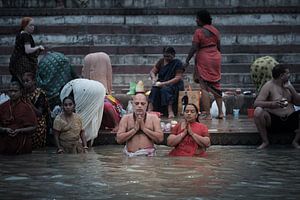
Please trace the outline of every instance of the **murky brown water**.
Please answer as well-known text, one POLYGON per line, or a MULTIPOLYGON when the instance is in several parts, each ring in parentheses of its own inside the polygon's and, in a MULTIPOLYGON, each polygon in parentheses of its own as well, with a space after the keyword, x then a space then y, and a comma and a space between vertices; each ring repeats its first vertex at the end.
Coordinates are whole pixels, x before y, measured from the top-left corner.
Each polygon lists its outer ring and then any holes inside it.
POLYGON ((14 156, 0 156, 0 199, 42 199, 141 199, 269 199, 300 199, 300 151, 285 147, 278 147, 260 151, 250 146, 213 146, 209 149, 207 158, 189 158, 181 157, 173 158, 166 156, 170 148, 163 146, 158 146, 158 156, 151 158, 144 157, 128 158, 121 153, 122 146, 100 146, 85 155, 57 155, 54 148, 50 148, 45 151, 37 151, 30 155, 14 156))

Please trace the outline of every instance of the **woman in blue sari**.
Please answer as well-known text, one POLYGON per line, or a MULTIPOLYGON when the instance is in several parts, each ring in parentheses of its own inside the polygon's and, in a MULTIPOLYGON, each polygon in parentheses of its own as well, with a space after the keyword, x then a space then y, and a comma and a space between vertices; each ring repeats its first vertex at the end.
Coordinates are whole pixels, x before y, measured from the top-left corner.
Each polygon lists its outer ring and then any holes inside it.
POLYGON ((161 112, 167 109, 168 114, 168 118, 173 118, 175 114, 174 113, 174 106, 177 106, 177 102, 178 94, 180 90, 184 90, 184 84, 182 79, 184 70, 182 62, 178 59, 175 59, 175 51, 173 47, 165 47, 163 50, 163 58, 160 59, 152 69, 150 73, 150 76, 153 84, 149 98, 149 104, 148 111, 157 111, 161 112))

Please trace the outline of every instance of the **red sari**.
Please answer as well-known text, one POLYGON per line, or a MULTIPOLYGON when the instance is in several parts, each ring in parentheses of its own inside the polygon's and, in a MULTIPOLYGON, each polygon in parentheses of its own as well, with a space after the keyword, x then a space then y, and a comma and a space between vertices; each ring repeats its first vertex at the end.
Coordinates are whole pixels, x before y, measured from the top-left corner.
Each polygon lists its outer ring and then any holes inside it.
MULTIPOLYGON (((204 25, 204 26, 196 30, 193 37, 193 42, 197 43, 199 45, 196 57, 196 68, 198 71, 198 76, 204 80, 206 81, 219 83, 217 82, 220 81, 221 77, 221 54, 217 47, 218 47, 220 40, 220 34, 219 32, 214 26, 210 25, 204 25), (209 34, 206 33, 209 32, 209 34)), ((215 87, 220 90, 220 85, 216 83, 215 87)))
MULTIPOLYGON (((186 135, 183 139, 169 154, 169 156, 205 156, 206 154, 205 149, 202 149, 190 135, 186 135)), ((205 137, 209 137, 208 129, 207 126, 198 122, 194 122, 190 124, 192 131, 196 134, 205 137)), ((172 130, 171 134, 177 135, 183 132, 186 129, 181 129, 181 125, 179 122, 172 130)))
MULTIPOLYGON (((9 101, 8 101, 0 105, 0 127, 10 128, 14 130, 27 127, 36 126, 37 122, 35 114, 33 110, 30 105, 21 100, 15 105, 13 107, 9 101)), ((0 154, 17 154, 32 153, 32 145, 31 134, 18 133, 16 136, 12 137, 5 133, 0 133, 0 154)))

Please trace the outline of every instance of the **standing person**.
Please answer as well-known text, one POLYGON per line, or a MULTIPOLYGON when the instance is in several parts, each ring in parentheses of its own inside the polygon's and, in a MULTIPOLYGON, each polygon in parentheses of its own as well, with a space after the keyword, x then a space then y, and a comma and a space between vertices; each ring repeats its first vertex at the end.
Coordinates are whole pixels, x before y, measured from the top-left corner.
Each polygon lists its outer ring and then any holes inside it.
POLYGON ((184 70, 182 63, 179 59, 175 59, 175 55, 176 53, 173 47, 165 47, 163 50, 163 58, 160 59, 152 69, 150 72, 150 76, 153 84, 149 98, 149 106, 148 111, 162 111, 164 107, 167 107, 168 113, 168 118, 172 118, 175 116, 173 108, 173 103, 177 101, 179 91, 184 90, 184 84, 182 78, 184 70))
POLYGON ((10 99, 2 104, 0 106, 0 154, 23 154, 32 152, 32 143, 31 136, 34 132, 36 128, 37 123, 35 114, 32 108, 28 103, 24 102, 21 98, 21 87, 19 82, 15 81, 11 83, 8 92, 10 99))
POLYGON ((36 82, 38 87, 44 90, 48 99, 51 111, 56 106, 61 105, 61 101, 59 97, 60 91, 65 84, 74 79, 79 78, 76 73, 68 58, 63 54, 59 52, 48 52, 40 59, 36 77, 36 82))
POLYGON ((198 111, 197 107, 193 104, 187 104, 184 110, 184 120, 179 123, 173 128, 171 133, 167 140, 167 144, 170 146, 175 147, 169 154, 171 156, 206 156, 206 150, 211 144, 210 138, 207 126, 203 124, 198 122, 198 111))
POLYGON ((72 154, 87 152, 87 148, 88 149, 81 118, 77 113, 74 113, 75 107, 75 103, 72 97, 68 97, 70 96, 64 98, 62 102, 63 112, 55 118, 53 126, 53 130, 57 147, 57 153, 74 153, 72 154), (79 142, 79 139, 81 139, 82 143, 79 142))
POLYGON ((61 91, 60 96, 61 100, 70 95, 74 97, 76 114, 78 113, 82 120, 83 124, 83 128, 85 131, 85 137, 91 147, 94 139, 98 136, 99 129, 101 125, 103 114, 105 91, 103 84, 98 81, 91 80, 85 79, 74 79, 66 84, 61 91))
POLYGON ((295 131, 296 134, 292 144, 295 148, 300 148, 299 142, 300 136, 299 122, 300 118, 299 117, 300 111, 295 111, 294 105, 300 105, 300 94, 296 92, 295 88, 290 84, 289 79, 290 74, 287 66, 277 65, 272 70, 272 79, 264 84, 259 93, 254 103, 255 110, 254 113, 254 121, 262 139, 262 144, 257 148, 260 149, 266 148, 269 144, 268 136, 267 135, 268 131, 271 133, 277 132, 275 133, 288 132, 295 131))
POLYGON ((111 61, 109 55, 103 52, 98 52, 96 53, 92 53, 85 56, 82 71, 82 76, 85 78, 101 82, 104 86, 106 90, 106 95, 104 101, 104 109, 101 127, 102 130, 107 128, 112 129, 112 132, 116 132, 118 128, 119 120, 120 122, 121 117, 118 106, 122 106, 117 99, 111 95, 112 93, 112 68, 111 61))
POLYGON ((40 88, 37 88, 35 78, 33 73, 29 72, 25 72, 22 79, 24 86, 25 90, 24 91, 24 99, 30 104, 32 104, 32 107, 36 113, 38 125, 36 130, 34 134, 32 136, 32 148, 34 149, 41 148, 45 147, 46 143, 46 138, 48 127, 47 128, 49 117, 49 107, 45 92, 40 88))
POLYGON ((193 36, 192 46, 190 50, 186 59, 185 67, 189 66, 189 62, 196 52, 195 63, 195 70, 194 74, 195 82, 199 83, 201 88, 202 94, 203 115, 204 119, 211 119, 210 110, 210 104, 209 91, 213 94, 217 104, 218 110, 218 116, 217 118, 221 119, 225 116, 222 110, 222 94, 220 82, 221 78, 221 64, 220 41, 220 34, 218 30, 212 25, 212 19, 209 12, 206 10, 202 10, 197 13, 196 21, 199 28, 195 32, 193 36))
POLYGON ((22 79, 23 73, 28 72, 32 72, 35 76, 38 66, 38 62, 37 58, 40 52, 44 50, 44 48, 42 45, 36 46, 32 36, 31 34, 34 32, 34 22, 33 18, 29 17, 23 17, 21 21, 21 27, 16 37, 14 50, 11 56, 9 66, 9 70, 12 76, 12 81, 20 81, 20 84, 22 79))
POLYGON ((163 138, 163 133, 160 126, 160 119, 154 114, 146 113, 147 105, 147 97, 141 93, 137 93, 133 98, 133 113, 128 114, 122 117, 119 126, 116 139, 119 144, 127 143, 124 148, 124 153, 129 156, 137 156, 141 155, 146 156, 155 156, 155 150, 154 143, 158 143, 162 142, 163 138))
POLYGON ((106 93, 110 95, 112 94, 112 67, 111 63, 110 58, 106 53, 102 52, 98 52, 96 53, 92 53, 85 56, 82 71, 82 76, 87 79, 94 80, 101 82, 104 86, 106 90, 106 93))

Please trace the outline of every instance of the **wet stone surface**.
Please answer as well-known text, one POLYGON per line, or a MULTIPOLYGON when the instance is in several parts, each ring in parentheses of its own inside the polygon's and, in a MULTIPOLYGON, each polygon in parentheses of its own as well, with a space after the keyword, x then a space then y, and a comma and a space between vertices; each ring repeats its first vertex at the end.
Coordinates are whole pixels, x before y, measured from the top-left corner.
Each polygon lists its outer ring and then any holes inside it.
POLYGON ((167 157, 170 147, 158 146, 157 156, 152 158, 142 157, 128 158, 122 154, 123 146, 108 145, 95 147, 87 154, 79 155, 57 155, 54 148, 48 148, 44 151, 35 151, 32 155, 10 156, 0 156, 0 199, 52 199, 176 199, 299 199, 300 193, 300 154, 298 150, 283 146, 274 146, 265 150, 256 150, 254 146, 213 146, 208 149, 208 154, 207 158, 185 157, 167 157))

